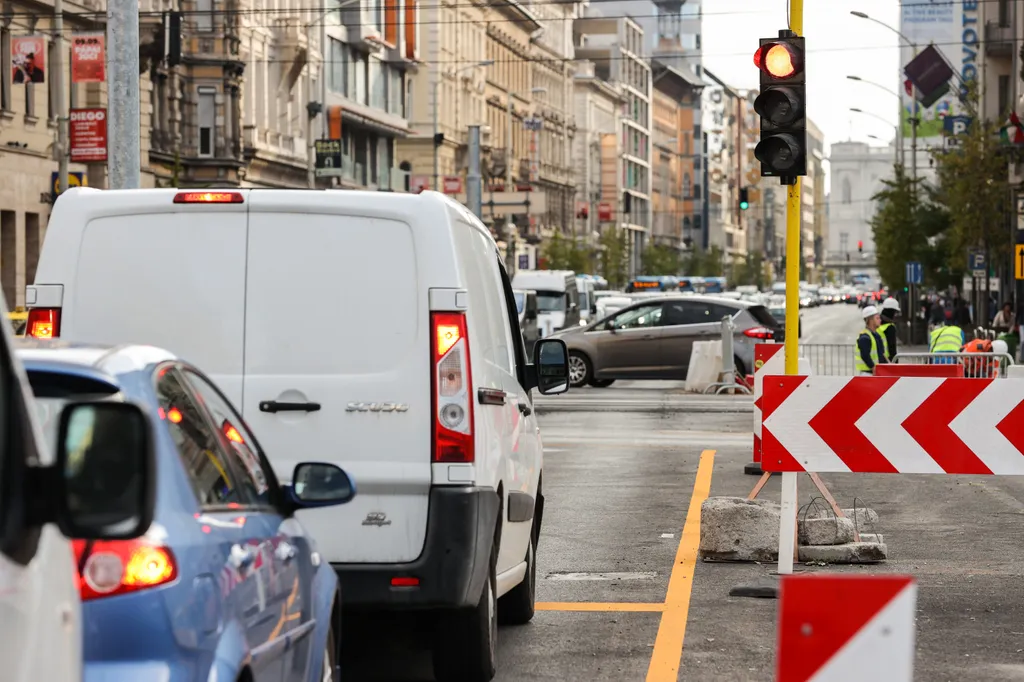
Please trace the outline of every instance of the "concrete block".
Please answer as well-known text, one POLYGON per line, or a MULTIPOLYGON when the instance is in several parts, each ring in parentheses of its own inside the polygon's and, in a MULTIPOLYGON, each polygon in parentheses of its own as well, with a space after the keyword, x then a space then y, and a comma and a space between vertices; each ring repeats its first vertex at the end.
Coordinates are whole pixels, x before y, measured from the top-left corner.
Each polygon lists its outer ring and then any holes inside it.
MULTIPOLYGON (((857 528, 861 533, 870 529, 873 525, 878 523, 879 519, 878 514, 872 509, 863 507, 859 507, 855 509, 843 509, 843 514, 848 518, 854 521, 857 528)), ((830 509, 825 509, 819 511, 814 518, 830 518, 834 517, 834 512, 830 509)))
POLYGON ((819 517, 799 520, 798 529, 798 535, 800 543, 806 545, 838 545, 853 542, 854 538, 854 525, 852 520, 848 518, 836 517, 825 518, 819 517))
POLYGON ((699 554, 705 559, 724 561, 773 561, 777 559, 779 539, 780 508, 777 503, 759 500, 750 501, 740 497, 710 497, 703 503, 702 508, 699 554))
POLYGON ((828 564, 853 564, 876 563, 885 561, 887 557, 887 549, 886 545, 878 543, 861 542, 838 545, 808 546, 800 546, 798 555, 801 562, 820 562, 828 564))

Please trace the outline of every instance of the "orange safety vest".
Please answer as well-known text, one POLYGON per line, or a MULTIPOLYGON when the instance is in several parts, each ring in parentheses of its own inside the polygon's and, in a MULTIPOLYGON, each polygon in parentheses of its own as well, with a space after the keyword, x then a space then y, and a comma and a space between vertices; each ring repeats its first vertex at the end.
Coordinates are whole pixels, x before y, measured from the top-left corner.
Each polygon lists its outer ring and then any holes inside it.
MULTIPOLYGON (((998 375, 999 361, 994 359, 986 358, 962 358, 961 361, 965 368, 965 377, 972 378, 983 378, 994 377, 998 375)), ((967 353, 992 353, 992 342, 985 339, 976 339, 969 342, 962 348, 962 352, 967 353)))

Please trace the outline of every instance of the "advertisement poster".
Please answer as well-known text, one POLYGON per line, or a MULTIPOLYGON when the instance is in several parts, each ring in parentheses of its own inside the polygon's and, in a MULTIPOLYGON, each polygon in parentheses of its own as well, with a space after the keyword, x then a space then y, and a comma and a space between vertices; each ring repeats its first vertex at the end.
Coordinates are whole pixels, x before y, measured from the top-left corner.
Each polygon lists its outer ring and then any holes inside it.
POLYGON ((96 83, 105 81, 105 35, 101 33, 74 35, 71 40, 71 77, 73 83, 96 83))
MULTIPOLYGON (((979 25, 979 3, 986 0, 964 0, 954 3, 935 0, 903 0, 900 31, 907 39, 922 49, 932 43, 961 80, 969 82, 977 79, 978 51, 983 27, 979 25)), ((926 109, 918 105, 918 112, 921 120, 918 129, 919 143, 925 146, 941 146, 946 117, 964 113, 957 97, 961 81, 954 77, 951 92, 926 109)), ((902 68, 914 58, 914 49, 901 38, 900 59, 900 82, 898 86, 903 105, 902 127, 904 135, 909 139, 912 132, 910 122, 914 108, 914 101, 908 90, 902 68)))
POLYGON ((11 38, 11 48, 12 82, 16 84, 45 83, 45 76, 47 41, 45 36, 36 35, 32 36, 15 36, 11 38))
POLYGON ((70 114, 69 130, 70 146, 70 158, 72 162, 107 162, 107 131, 106 110, 102 108, 88 108, 86 109, 71 109, 70 114))

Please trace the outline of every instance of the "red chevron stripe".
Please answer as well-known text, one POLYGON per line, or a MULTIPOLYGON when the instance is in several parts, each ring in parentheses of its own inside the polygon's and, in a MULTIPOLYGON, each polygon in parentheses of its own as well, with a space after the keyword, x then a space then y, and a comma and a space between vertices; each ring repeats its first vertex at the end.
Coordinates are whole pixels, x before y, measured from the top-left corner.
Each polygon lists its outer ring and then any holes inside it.
POLYGON ((764 428, 762 435, 762 472, 802 472, 806 470, 775 437, 768 428, 764 428))
POLYGON ((863 473, 899 473, 896 469, 864 434, 856 427, 856 423, 896 382, 899 378, 854 377, 807 423, 852 472, 863 473))
POLYGON ((801 375, 781 375, 771 377, 771 379, 763 381, 762 404, 762 425, 771 415, 808 377, 801 375))
POLYGON ((996 426, 997 430, 1012 444, 1016 447, 1018 451, 1024 454, 1024 402, 1021 402, 996 426))
POLYGON ((903 421, 902 427, 936 462, 948 474, 992 474, 992 472, 956 434, 949 425, 990 383, 992 379, 954 379, 944 380, 921 405, 903 421))

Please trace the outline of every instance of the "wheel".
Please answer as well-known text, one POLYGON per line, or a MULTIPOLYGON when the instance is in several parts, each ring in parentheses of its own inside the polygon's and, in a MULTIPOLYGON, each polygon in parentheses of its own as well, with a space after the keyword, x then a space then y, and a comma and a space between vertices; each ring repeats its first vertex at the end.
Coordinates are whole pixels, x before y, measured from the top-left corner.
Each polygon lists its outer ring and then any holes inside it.
POLYGON ((488 577, 478 604, 470 609, 461 609, 443 614, 433 649, 433 667, 437 682, 488 682, 495 676, 495 659, 497 632, 497 598, 495 570, 497 546, 492 551, 488 577))
POLYGON ((336 649, 334 629, 333 626, 329 626, 320 677, 321 682, 338 682, 335 676, 336 662, 336 649))
POLYGON ((577 351, 571 351, 569 355, 569 372, 570 386, 576 388, 584 386, 589 382, 593 375, 591 362, 587 356, 577 351))
POLYGON ((533 533, 531 533, 526 555, 527 568, 522 582, 499 599, 499 623, 509 625, 523 625, 531 621, 535 613, 536 569, 536 553, 533 533))
POLYGON ((589 386, 597 388, 605 388, 613 384, 615 380, 609 379, 591 379, 589 382, 589 386))

